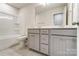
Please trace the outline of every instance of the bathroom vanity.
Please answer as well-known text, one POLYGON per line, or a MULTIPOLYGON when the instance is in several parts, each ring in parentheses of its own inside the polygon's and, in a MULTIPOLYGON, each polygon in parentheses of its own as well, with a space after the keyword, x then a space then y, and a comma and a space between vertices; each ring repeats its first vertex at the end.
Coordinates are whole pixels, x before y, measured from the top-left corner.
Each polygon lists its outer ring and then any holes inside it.
POLYGON ((76 56, 77 54, 77 28, 29 28, 28 31, 29 44, 29 48, 36 51, 40 52, 47 55, 54 56, 76 56))

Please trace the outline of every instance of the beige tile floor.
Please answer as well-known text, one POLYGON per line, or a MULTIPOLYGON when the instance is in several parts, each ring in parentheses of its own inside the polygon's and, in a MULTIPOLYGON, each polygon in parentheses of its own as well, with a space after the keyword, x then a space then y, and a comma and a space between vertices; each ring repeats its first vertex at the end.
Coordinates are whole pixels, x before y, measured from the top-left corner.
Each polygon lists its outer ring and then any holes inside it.
POLYGON ((15 47, 13 47, 0 51, 0 56, 45 56, 41 54, 34 51, 28 49, 27 47, 25 48, 18 49, 17 46, 15 47))

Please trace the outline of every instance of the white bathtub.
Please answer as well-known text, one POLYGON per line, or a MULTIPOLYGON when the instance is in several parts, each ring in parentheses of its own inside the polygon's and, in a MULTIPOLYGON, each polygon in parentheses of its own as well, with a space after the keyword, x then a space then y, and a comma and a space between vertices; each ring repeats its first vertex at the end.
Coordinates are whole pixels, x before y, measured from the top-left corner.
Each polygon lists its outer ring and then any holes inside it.
POLYGON ((0 50, 6 49, 7 48, 17 43, 21 40, 25 39, 26 37, 27 36, 15 35, 8 35, 6 36, 0 36, 0 50))

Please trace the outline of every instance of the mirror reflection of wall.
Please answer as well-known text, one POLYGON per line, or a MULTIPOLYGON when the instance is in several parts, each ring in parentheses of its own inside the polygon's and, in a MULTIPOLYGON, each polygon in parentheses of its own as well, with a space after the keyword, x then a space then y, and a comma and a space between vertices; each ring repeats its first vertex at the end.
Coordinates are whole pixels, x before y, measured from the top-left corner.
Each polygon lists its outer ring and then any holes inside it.
POLYGON ((54 19, 54 25, 61 26, 63 25, 64 16, 63 13, 57 13, 53 15, 54 19))

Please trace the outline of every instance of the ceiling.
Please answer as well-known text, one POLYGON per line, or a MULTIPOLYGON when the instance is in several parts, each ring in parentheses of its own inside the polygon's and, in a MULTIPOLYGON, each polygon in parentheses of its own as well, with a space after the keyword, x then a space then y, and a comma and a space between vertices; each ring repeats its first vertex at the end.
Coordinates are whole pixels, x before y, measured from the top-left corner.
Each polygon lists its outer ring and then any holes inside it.
POLYGON ((31 6, 35 6, 36 12, 37 13, 39 13, 43 11, 49 10, 56 7, 61 6, 63 6, 67 4, 65 3, 52 3, 44 4, 40 3, 42 4, 38 3, 7 3, 10 5, 14 7, 19 9, 23 7, 31 6))
POLYGON ((37 3, 6 3, 9 5, 19 9, 25 7, 29 6, 30 5, 35 5, 37 3))

